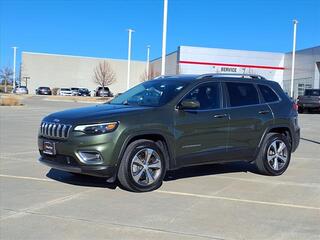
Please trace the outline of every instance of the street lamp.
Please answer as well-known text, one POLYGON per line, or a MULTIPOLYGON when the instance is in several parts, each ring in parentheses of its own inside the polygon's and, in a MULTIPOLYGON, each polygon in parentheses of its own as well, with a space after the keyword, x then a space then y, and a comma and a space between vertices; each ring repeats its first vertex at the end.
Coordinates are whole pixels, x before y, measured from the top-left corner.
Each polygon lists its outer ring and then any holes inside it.
POLYGON ((161 75, 165 75, 165 69, 166 47, 166 43, 167 25, 167 16, 168 4, 168 0, 164 0, 163 20, 163 26, 162 43, 162 53, 161 70, 161 75))
POLYGON ((296 43, 296 30, 298 22, 297 20, 293 20, 294 27, 293 36, 293 44, 292 59, 292 63, 291 80, 291 88, 290 95, 293 99, 294 95, 293 91, 294 85, 294 79, 295 63, 295 59, 296 43))
POLYGON ((15 83, 16 79, 16 51, 17 47, 12 47, 13 49, 13 89, 14 89, 16 85, 16 81, 15 83))
POLYGON ((149 80, 149 72, 150 58, 150 45, 147 45, 147 68, 146 66, 147 79, 145 80, 149 80))
POLYGON ((135 30, 131 29, 126 30, 128 31, 128 63, 127 72, 128 70, 127 75, 127 91, 130 87, 130 74, 131 58, 131 38, 132 32, 135 32, 133 31, 135 30))

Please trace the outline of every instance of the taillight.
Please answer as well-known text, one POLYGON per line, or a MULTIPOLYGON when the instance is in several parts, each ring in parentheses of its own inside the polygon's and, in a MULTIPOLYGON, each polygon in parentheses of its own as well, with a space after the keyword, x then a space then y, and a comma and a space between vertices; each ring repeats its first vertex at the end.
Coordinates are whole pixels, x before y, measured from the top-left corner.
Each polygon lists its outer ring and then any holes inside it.
POLYGON ((293 109, 296 111, 298 111, 298 104, 294 103, 293 104, 293 109))

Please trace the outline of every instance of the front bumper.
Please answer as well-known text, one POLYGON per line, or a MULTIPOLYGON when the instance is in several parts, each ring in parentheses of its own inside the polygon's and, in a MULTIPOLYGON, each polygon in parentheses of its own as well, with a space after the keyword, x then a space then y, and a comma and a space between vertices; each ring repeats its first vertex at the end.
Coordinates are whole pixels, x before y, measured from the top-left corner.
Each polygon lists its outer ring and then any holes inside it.
POLYGON ((63 155, 49 156, 44 154, 40 151, 41 156, 38 161, 52 168, 68 172, 76 173, 94 176, 101 177, 105 177, 109 178, 114 177, 116 173, 116 169, 114 166, 100 165, 82 165, 77 162, 73 157, 63 155))
POLYGON ((102 177, 112 177, 116 174, 117 164, 117 151, 115 151, 115 146, 112 139, 116 139, 113 134, 93 136, 80 135, 81 133, 74 133, 69 135, 68 139, 54 139, 41 136, 38 137, 38 147, 41 156, 39 160, 42 163, 51 167, 65 171, 78 173, 102 177), (102 162, 92 163, 85 163, 79 154, 80 151, 101 153, 100 154, 102 158, 102 162), (48 141, 54 143, 54 155, 50 155, 43 152, 44 148, 44 143, 48 141), (79 134, 79 136, 74 135, 79 134))

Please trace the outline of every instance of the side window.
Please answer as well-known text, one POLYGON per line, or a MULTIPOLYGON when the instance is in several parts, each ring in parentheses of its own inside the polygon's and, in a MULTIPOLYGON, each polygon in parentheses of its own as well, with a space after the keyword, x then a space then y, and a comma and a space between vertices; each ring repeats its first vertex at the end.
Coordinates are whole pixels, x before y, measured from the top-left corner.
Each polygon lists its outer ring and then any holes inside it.
POLYGON ((214 82, 209 82, 211 83, 206 83, 199 86, 189 92, 184 98, 185 99, 197 100, 200 104, 200 110, 211 109, 216 109, 220 108, 220 83, 214 82))
POLYGON ((229 99, 231 107, 259 104, 259 100, 258 93, 254 85, 249 83, 231 82, 226 82, 227 89, 229 94, 229 99))
POLYGON ((265 85, 258 85, 260 91, 266 103, 267 102, 274 102, 279 100, 278 96, 275 93, 271 88, 265 85))

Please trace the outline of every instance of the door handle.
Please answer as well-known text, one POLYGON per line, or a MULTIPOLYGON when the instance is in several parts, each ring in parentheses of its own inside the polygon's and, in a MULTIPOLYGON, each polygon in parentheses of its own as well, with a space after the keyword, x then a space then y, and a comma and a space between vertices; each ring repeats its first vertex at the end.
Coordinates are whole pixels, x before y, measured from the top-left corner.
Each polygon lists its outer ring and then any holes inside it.
POLYGON ((218 114, 213 116, 215 118, 225 118, 229 116, 226 114, 218 114))
POLYGON ((262 110, 257 113, 261 114, 266 114, 270 113, 270 110, 262 110))

